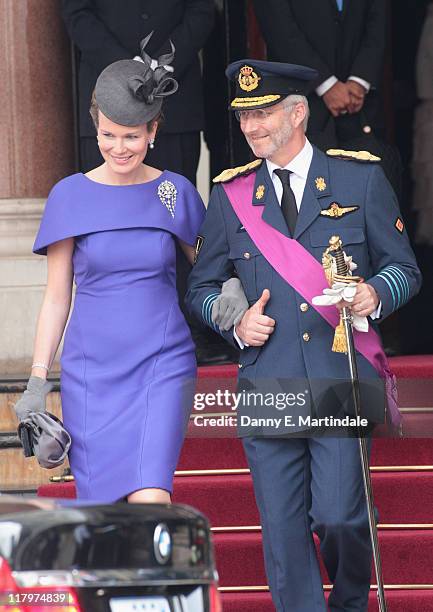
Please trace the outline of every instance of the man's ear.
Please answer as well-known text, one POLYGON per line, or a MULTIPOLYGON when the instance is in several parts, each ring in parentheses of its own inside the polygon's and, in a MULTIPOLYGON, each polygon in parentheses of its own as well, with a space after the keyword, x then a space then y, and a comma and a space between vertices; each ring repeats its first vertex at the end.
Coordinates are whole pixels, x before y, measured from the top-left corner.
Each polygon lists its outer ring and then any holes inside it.
POLYGON ((296 104, 296 105, 293 111, 294 117, 295 125, 296 129, 299 125, 301 125, 305 118, 306 114, 306 110, 304 104, 300 103, 296 104))

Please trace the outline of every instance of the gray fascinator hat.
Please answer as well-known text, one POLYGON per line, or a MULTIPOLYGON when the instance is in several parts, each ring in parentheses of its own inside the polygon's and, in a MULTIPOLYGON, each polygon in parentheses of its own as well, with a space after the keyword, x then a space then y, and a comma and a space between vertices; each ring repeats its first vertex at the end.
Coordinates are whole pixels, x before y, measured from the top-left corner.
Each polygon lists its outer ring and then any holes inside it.
POLYGON ((173 69, 170 65, 174 57, 175 48, 170 40, 171 52, 160 56, 158 59, 153 59, 145 52, 145 48, 153 33, 151 33, 141 41, 141 58, 116 61, 104 69, 97 80, 95 88, 95 98, 99 109, 108 118, 115 123, 126 126, 135 126, 147 123, 156 117, 160 112, 164 98, 175 93, 178 88, 178 83, 171 75, 173 69))

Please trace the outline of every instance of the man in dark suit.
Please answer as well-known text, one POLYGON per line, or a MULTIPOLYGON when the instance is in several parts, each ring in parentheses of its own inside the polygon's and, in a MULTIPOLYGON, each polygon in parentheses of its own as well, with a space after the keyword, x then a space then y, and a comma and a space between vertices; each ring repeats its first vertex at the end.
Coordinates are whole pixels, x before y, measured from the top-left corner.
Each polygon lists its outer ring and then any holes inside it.
POLYGON ((180 86, 176 95, 165 102, 163 127, 157 137, 154 150, 147 155, 146 162, 162 169, 168 169, 182 174, 195 183, 200 150, 200 132, 204 124, 201 75, 198 53, 204 44, 211 30, 214 17, 214 0, 130 0, 123 2, 116 0, 62 0, 62 15, 69 34, 79 51, 78 73, 79 123, 81 169, 85 172, 102 162, 96 142, 96 133, 89 114, 91 96, 97 77, 106 66, 115 61, 139 56, 141 40, 153 31, 153 35, 146 48, 146 52, 153 58, 170 51, 169 39, 175 44, 174 75, 180 86))
POLYGON ((308 134, 311 141, 322 149, 333 147, 344 147, 344 143, 350 143, 372 130, 377 136, 382 136, 384 129, 380 91, 385 45, 386 23, 386 0, 266 0, 254 0, 255 11, 267 46, 269 60, 309 65, 319 72, 315 90, 308 98, 311 112, 308 134))

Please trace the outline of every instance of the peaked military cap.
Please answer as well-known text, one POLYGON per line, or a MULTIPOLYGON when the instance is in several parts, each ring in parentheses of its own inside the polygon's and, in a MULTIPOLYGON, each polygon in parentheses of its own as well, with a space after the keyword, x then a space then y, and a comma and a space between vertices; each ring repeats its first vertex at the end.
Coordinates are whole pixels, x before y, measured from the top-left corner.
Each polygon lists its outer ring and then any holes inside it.
POLYGON ((314 69, 305 66, 285 63, 248 59, 232 62, 226 69, 226 77, 236 82, 236 96, 229 107, 233 110, 245 110, 263 108, 277 104, 289 95, 294 94, 306 95, 314 88, 314 82, 318 76, 318 72, 314 69))

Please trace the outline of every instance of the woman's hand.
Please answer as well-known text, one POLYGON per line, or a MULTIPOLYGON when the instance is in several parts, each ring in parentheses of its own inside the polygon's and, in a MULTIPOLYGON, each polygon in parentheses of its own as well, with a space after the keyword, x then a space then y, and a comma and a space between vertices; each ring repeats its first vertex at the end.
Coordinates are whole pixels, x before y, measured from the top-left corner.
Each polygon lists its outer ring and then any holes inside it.
POLYGON ((30 413, 39 412, 45 413, 46 409, 46 397, 53 387, 52 383, 36 376, 31 376, 27 384, 27 387, 19 401, 15 404, 14 409, 17 416, 20 421, 28 417, 30 413))
POLYGON ((241 282, 238 278, 234 277, 223 283, 221 293, 218 298, 214 301, 212 308, 212 320, 218 327, 224 331, 228 331, 241 320, 243 316, 250 306, 244 292, 241 282))

